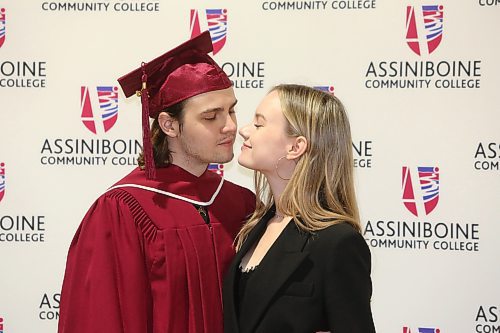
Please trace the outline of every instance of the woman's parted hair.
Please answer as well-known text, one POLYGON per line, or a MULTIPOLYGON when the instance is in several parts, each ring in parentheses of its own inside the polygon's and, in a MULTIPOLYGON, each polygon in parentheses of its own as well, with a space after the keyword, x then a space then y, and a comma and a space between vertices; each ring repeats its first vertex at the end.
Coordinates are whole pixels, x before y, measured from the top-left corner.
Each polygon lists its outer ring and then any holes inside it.
MULTIPOLYGON (((306 86, 289 84, 283 84, 270 89, 278 93, 283 113, 288 123, 287 135, 294 137, 303 136, 307 139, 307 150, 297 161, 296 167, 277 204, 277 209, 286 215, 293 216, 296 224, 301 230, 311 233, 341 222, 348 222, 361 233, 361 229, 354 185, 354 174, 351 133, 348 118, 344 108, 339 99, 332 95, 306 86)), ((254 171, 254 183, 257 197, 256 210, 240 231, 235 241, 238 251, 249 233, 268 210, 272 207, 274 200, 267 181, 262 173, 254 171)))
MULTIPOLYGON (((171 151, 169 149, 167 137, 159 125, 158 116, 157 116, 152 123, 150 132, 153 150, 153 155, 156 167, 159 168, 168 166, 172 161, 171 151)), ((182 123, 184 112, 185 101, 182 101, 167 108, 162 111, 168 113, 170 116, 178 121, 180 130, 182 130, 182 123)), ((145 153, 141 152, 138 157, 137 161, 140 168, 144 170, 145 164, 144 154, 145 153)))

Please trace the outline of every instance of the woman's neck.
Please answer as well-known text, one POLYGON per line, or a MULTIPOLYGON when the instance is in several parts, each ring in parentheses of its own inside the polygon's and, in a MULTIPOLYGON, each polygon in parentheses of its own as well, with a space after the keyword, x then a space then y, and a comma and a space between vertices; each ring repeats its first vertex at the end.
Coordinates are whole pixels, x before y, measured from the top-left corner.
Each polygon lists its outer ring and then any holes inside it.
POLYGON ((274 203, 276 208, 276 214, 278 215, 285 216, 282 212, 278 210, 278 203, 289 181, 281 179, 278 177, 269 176, 265 175, 268 183, 269 183, 270 189, 274 199, 274 203))

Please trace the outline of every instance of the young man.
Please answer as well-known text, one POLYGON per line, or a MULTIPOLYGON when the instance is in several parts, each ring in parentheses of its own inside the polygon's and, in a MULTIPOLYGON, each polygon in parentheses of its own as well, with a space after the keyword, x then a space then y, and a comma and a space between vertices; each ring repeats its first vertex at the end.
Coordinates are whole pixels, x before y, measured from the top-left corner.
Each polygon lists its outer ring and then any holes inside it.
POLYGON ((255 200, 252 192, 229 182, 207 169, 209 162, 224 163, 233 158, 233 145, 237 129, 234 111, 236 101, 230 79, 207 54, 213 49, 209 33, 206 32, 118 79, 127 97, 136 92, 141 96, 143 111, 143 153, 138 160, 140 166, 116 184, 98 199, 85 216, 70 246, 62 291, 59 324, 59 333, 101 332, 176 333, 223 332, 221 292, 223 274, 234 253, 232 243, 244 220, 254 210, 255 200), (150 132, 148 115, 154 119, 150 132))

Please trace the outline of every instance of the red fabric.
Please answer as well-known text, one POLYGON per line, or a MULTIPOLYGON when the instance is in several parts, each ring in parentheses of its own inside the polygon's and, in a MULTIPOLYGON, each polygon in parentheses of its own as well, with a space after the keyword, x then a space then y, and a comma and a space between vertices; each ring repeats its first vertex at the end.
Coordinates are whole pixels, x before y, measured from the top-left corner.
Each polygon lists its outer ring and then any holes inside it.
POLYGON ((208 54, 213 48, 210 33, 207 31, 191 39, 147 63, 143 63, 140 67, 117 79, 127 98, 138 91, 141 91, 143 147, 147 179, 155 179, 155 163, 153 157, 153 150, 150 137, 149 118, 155 118, 168 107, 195 96, 203 93, 225 89, 231 87, 232 83, 224 72, 208 54))
MULTIPOLYGON (((153 155, 153 146, 151 140, 151 136, 149 118, 149 108, 148 95, 149 93, 147 88, 143 88, 141 91, 142 115, 143 151, 145 163, 145 171, 147 179, 154 179, 156 176, 156 167, 153 155)), ((142 81, 147 83, 147 75, 143 73, 142 81)))
MULTIPOLYGON (((213 48, 210 33, 207 31, 196 37, 191 39, 171 50, 152 60, 143 64, 147 74, 153 73, 155 72, 175 55, 186 51, 195 49, 202 53, 207 54, 212 52, 213 48)), ((142 66, 134 70, 118 79, 126 97, 129 97, 135 94, 137 90, 140 90, 142 86, 141 79, 143 73, 142 66)))
POLYGON ((182 44, 118 79, 118 81, 127 97, 142 89, 142 81, 143 69, 147 77, 146 86, 149 92, 149 117, 155 118, 162 111, 166 108, 191 97, 207 92, 225 89, 231 87, 232 83, 224 72, 208 54, 213 49, 210 34, 208 31, 182 44))
POLYGON ((150 100, 150 116, 155 117, 163 110, 167 107, 197 95, 207 92, 225 89, 231 87, 232 83, 227 76, 215 62, 202 62, 203 58, 208 58, 208 55, 199 56, 198 63, 188 63, 178 67, 171 72, 160 87, 158 92, 150 100))
MULTIPOLYGON (((221 291, 223 275, 234 254, 232 243, 245 217, 254 210, 255 197, 250 191, 226 181, 214 203, 208 207, 211 227, 207 226, 192 204, 148 191, 131 188, 115 189, 107 192, 96 201, 84 218, 70 246, 60 304, 59 333, 107 332, 148 333, 216 333, 223 332, 221 291)), ((118 183, 133 183, 153 187, 202 201, 208 201, 220 181, 219 176, 208 171, 198 178, 175 166, 157 169, 157 181, 145 180, 144 171, 137 169, 118 183)))

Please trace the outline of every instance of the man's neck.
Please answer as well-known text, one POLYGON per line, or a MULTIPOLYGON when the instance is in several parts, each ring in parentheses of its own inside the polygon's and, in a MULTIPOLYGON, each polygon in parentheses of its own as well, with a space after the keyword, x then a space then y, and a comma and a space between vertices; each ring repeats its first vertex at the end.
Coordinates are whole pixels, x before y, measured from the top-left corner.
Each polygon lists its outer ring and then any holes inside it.
POLYGON ((177 158, 177 160, 174 156, 171 163, 181 168, 197 177, 200 177, 206 170, 208 166, 208 164, 204 163, 195 163, 192 161, 177 158))

